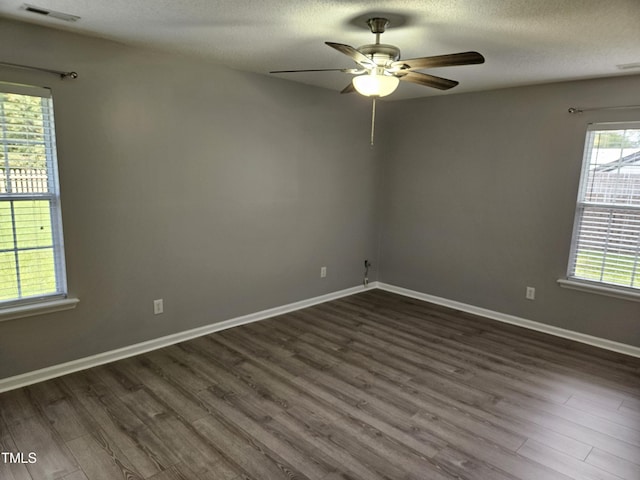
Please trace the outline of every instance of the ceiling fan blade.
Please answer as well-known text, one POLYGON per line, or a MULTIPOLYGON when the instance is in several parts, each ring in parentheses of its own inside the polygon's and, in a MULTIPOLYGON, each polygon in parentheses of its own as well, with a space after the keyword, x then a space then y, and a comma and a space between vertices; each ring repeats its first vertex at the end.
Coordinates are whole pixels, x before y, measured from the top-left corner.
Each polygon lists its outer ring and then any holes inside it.
POLYGON ((332 71, 336 71, 346 73, 359 73, 363 70, 357 69, 303 69, 301 70, 288 70, 270 71, 269 73, 287 73, 310 72, 315 72, 332 71))
POLYGON ((355 62, 361 65, 369 68, 377 66, 371 59, 360 52, 353 47, 343 44, 331 42, 325 42, 325 44, 352 58, 355 62))
POLYGON ((395 75, 401 80, 421 85, 436 88, 442 90, 447 90, 456 86, 459 82, 427 74, 416 72, 410 72, 404 73, 400 72, 395 75))
POLYGON ((348 82, 350 83, 339 93, 343 94, 352 93, 356 91, 354 86, 352 82, 348 82))
POLYGON ((436 56, 400 60, 395 62, 391 65, 391 69, 410 70, 416 70, 428 68, 478 64, 484 63, 485 59, 480 53, 474 51, 436 56))

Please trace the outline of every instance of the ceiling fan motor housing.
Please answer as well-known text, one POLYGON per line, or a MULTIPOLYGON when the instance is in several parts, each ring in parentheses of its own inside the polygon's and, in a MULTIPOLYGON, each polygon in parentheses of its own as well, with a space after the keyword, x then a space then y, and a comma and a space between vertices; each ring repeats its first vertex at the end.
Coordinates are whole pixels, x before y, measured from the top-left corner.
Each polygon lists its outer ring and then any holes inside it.
POLYGON ((401 53, 399 48, 393 45, 385 44, 368 44, 359 47, 357 50, 374 61, 379 66, 386 66, 400 59, 401 53))

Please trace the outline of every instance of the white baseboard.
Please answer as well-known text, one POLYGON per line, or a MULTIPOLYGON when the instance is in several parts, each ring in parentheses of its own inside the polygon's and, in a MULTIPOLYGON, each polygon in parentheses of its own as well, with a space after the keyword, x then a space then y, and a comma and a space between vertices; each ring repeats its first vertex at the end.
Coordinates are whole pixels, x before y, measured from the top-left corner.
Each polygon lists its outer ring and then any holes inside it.
POLYGON ((181 332, 87 357, 7 378, 0 379, 0 393, 97 366, 134 356, 226 329, 266 319, 283 314, 376 288, 473 314, 494 320, 515 325, 632 356, 640 358, 640 348, 560 328, 502 313, 380 282, 370 282, 368 287, 358 286, 301 301, 181 332))
POLYGON ((640 358, 640 347, 625 344, 545 324, 471 305, 391 285, 384 283, 378 282, 376 286, 383 290, 447 307, 487 318, 564 338, 616 352, 640 358))
MULTIPOLYGON (((246 315, 151 340, 79 359, 14 376, 0 379, 0 392, 8 391, 68 374, 130 357, 148 352, 229 328, 262 320, 322 303, 364 291, 366 287, 358 286, 339 291, 246 315)), ((372 281, 367 288, 369 289, 376 288, 376 284, 372 281)))

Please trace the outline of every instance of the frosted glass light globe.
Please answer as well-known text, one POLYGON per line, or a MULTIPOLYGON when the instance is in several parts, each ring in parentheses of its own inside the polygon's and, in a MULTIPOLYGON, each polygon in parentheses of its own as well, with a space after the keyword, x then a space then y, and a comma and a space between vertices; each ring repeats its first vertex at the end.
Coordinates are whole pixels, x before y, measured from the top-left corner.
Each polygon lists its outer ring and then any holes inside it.
POLYGON ((388 75, 377 75, 375 72, 367 75, 360 75, 353 78, 352 83, 357 92, 365 96, 384 97, 394 92, 399 84, 399 80, 397 77, 388 75))

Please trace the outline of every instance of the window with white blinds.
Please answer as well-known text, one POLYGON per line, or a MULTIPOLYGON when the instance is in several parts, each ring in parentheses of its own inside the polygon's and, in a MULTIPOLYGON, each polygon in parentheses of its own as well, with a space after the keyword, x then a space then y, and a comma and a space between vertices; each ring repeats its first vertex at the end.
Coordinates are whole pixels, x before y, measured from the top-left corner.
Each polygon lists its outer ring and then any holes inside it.
POLYGON ((66 296, 66 281, 58 180, 53 110, 51 92, 47 89, 0 83, 0 308, 38 302, 66 296))
POLYGON ((586 137, 584 156, 568 273, 568 278, 610 286, 614 286, 637 292, 640 288, 640 122, 625 123, 602 123, 589 125, 586 137))

